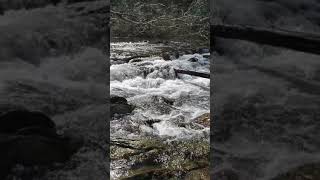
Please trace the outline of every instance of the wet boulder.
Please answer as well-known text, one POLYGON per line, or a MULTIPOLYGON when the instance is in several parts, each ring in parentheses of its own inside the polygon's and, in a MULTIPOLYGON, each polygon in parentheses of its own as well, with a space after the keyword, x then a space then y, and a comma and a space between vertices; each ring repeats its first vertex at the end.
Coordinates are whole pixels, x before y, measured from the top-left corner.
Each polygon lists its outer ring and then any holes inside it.
POLYGON ((40 112, 33 112, 25 110, 16 110, 5 113, 0 116, 0 157, 1 160, 0 165, 0 179, 4 179, 9 174, 11 169, 17 164, 20 164, 28 166, 45 165, 49 165, 58 162, 62 163, 68 160, 83 144, 83 140, 81 137, 73 135, 57 135, 55 123, 48 117, 40 112))
POLYGON ((55 123, 48 117, 42 113, 40 112, 32 112, 25 110, 14 110, 6 113, 0 116, 0 133, 14 133, 21 129, 28 127, 39 127, 47 129, 55 129, 55 123))
POLYGON ((47 165, 58 162, 61 163, 65 162, 70 159, 71 155, 77 152, 78 149, 82 146, 83 142, 81 138, 77 137, 58 137, 34 135, 27 135, 25 136, 21 136, 16 138, 14 142, 10 145, 10 149, 14 152, 14 159, 15 163, 19 163, 20 164, 33 166, 34 165, 47 165))
POLYGON ((169 53, 163 53, 162 56, 163 59, 167 61, 172 59, 171 58, 171 57, 169 53))
POLYGON ((130 105, 124 97, 114 96, 113 95, 110 99, 110 110, 112 118, 115 114, 126 114, 130 113, 134 110, 134 106, 130 105))
POLYGON ((128 103, 126 99, 126 98, 118 96, 111 96, 110 98, 110 102, 113 104, 127 104, 128 103))

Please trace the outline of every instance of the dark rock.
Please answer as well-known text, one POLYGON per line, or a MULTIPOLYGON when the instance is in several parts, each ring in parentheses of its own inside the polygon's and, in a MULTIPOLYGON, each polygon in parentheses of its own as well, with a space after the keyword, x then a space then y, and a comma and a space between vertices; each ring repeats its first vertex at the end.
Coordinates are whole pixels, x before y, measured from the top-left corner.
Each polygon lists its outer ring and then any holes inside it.
POLYGON ((50 128, 46 128, 35 126, 31 126, 33 127, 29 127, 23 128, 18 130, 15 134, 20 135, 26 136, 27 135, 35 135, 48 137, 52 137, 55 138, 60 136, 57 134, 55 129, 50 128))
POLYGON ((133 106, 126 104, 111 104, 110 109, 111 115, 114 116, 116 114, 128 114, 132 112, 134 108, 133 106))
POLYGON ((174 100, 169 99, 165 98, 163 98, 163 102, 164 102, 169 105, 173 105, 174 104, 174 100))
POLYGON ((5 113, 6 114, 0 116, 0 133, 14 133, 18 131, 20 129, 27 127, 35 127, 33 126, 41 127, 47 129, 55 129, 55 123, 48 117, 42 113, 40 112, 32 112, 24 110, 14 110, 16 111, 12 111, 5 113))
POLYGON ((180 56, 180 53, 177 51, 175 53, 174 51, 174 56, 177 60, 180 56))
POLYGON ((64 162, 70 159, 70 158, 83 144, 83 140, 81 137, 72 135, 58 135, 56 132, 55 123, 48 117, 46 115, 39 112, 32 112, 25 110, 14 110, 16 111, 11 111, 4 114, 0 117, 0 124, 1 122, 0 131, 0 179, 4 179, 9 174, 11 169, 14 165, 19 164, 30 166, 41 165, 49 165, 56 162, 64 162))
POLYGON ((149 119, 151 120, 146 120, 145 123, 147 126, 152 127, 153 124, 156 123, 158 123, 162 121, 158 119, 149 119))
POLYGON ((191 58, 187 61, 192 62, 198 62, 198 59, 194 57, 191 58))
POLYGON ((162 56, 163 59, 167 61, 167 60, 171 60, 170 54, 168 53, 163 53, 162 56))
POLYGON ((125 98, 116 96, 114 96, 110 98, 111 105, 110 106, 110 110, 112 118, 115 114, 126 114, 130 113, 134 110, 134 106, 128 104, 127 100, 125 98))
POLYGON ((123 97, 115 96, 111 96, 110 98, 110 102, 113 104, 127 104, 128 103, 127 100, 123 97))
POLYGON ((17 164, 21 164, 27 166, 49 165, 57 162, 62 163, 70 159, 70 158, 83 144, 82 138, 78 137, 68 137, 60 136, 52 137, 40 135, 32 134, 34 135, 10 135, 2 135, 0 139, 0 159, 1 157, 0 166, 0 178, 3 179, 8 175, 13 167, 17 164))
POLYGON ((210 55, 201 55, 205 58, 210 58, 210 55))
POLYGON ((48 165, 53 163, 58 162, 62 163, 70 159, 70 158, 83 144, 82 138, 76 137, 48 137, 36 135, 30 136, 21 136, 16 139, 13 143, 12 142, 10 148, 14 153, 15 163, 26 165, 48 165))

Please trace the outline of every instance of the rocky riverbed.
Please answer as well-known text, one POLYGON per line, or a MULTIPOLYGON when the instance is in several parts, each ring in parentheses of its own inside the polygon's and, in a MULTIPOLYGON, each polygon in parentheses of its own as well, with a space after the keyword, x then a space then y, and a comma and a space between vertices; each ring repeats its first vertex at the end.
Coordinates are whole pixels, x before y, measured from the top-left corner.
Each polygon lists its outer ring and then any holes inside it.
POLYGON ((173 68, 208 73, 210 65, 207 52, 193 52, 187 49, 178 49, 163 43, 134 42, 134 43, 123 42, 111 43, 111 59, 110 84, 111 96, 115 96, 125 98, 128 104, 134 108, 131 113, 129 110, 126 114, 114 113, 111 123, 111 179, 200 179, 209 179, 208 167, 209 163, 209 137, 210 123, 209 110, 210 80, 208 79, 175 73, 173 68), (121 62, 121 60, 138 55, 148 55, 148 57, 134 58, 127 62, 121 62))

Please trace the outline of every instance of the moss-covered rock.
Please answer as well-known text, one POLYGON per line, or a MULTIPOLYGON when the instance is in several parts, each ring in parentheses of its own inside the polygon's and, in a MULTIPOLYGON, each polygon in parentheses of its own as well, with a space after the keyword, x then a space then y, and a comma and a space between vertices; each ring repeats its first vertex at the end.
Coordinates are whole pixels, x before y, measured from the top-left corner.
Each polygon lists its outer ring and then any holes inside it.
POLYGON ((194 119, 194 122, 199 124, 205 127, 210 127, 210 113, 206 113, 194 119))
POLYGON ((111 159, 114 160, 124 159, 130 166, 125 170, 126 172, 120 179, 130 180, 133 179, 159 179, 182 178, 186 177, 191 178, 196 174, 202 174, 203 177, 207 177, 205 168, 209 167, 209 142, 203 139, 183 140, 179 140, 168 142, 160 138, 123 139, 114 138, 111 143, 111 159))

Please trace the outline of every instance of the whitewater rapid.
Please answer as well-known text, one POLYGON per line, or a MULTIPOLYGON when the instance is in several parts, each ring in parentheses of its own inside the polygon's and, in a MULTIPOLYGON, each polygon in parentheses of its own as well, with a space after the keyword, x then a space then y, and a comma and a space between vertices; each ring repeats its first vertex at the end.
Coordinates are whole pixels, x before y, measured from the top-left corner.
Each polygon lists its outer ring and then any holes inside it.
MULTIPOLYGON (((135 109, 131 114, 124 116, 116 116, 110 121, 111 131, 111 137, 133 138, 146 137, 154 137, 161 138, 165 141, 172 141, 184 139, 200 138, 207 139, 209 144, 209 127, 204 127, 200 128, 192 125, 192 120, 206 113, 209 113, 210 105, 210 79, 203 78, 180 74, 176 75, 173 68, 208 73, 210 68, 209 59, 202 56, 210 54, 189 54, 180 56, 169 61, 165 61, 162 57, 156 55, 144 58, 140 58, 142 61, 119 64, 115 61, 111 60, 110 75, 110 92, 111 96, 118 96, 125 97, 130 105, 134 105, 135 109), (196 62, 187 61, 191 58, 196 58, 196 62)), ((111 43, 111 58, 123 58, 138 54, 144 54, 160 52, 165 46, 162 44, 151 44, 147 42, 139 42, 135 43, 123 42, 111 43)), ((115 178, 117 175, 116 169, 122 169, 118 166, 125 166, 125 162, 118 161, 116 162, 111 162, 111 177, 115 178)))
MULTIPOLYGON (((184 55, 171 61, 166 61, 157 56, 145 58, 141 58, 142 61, 134 63, 115 64, 110 66, 110 81, 111 95, 115 95, 125 97, 129 103, 136 107, 135 111, 127 117, 119 119, 116 118, 111 122, 112 136, 123 135, 123 134, 130 135, 152 134, 153 135, 173 137, 178 138, 191 138, 195 135, 199 135, 208 133, 208 128, 201 130, 195 130, 184 127, 179 127, 179 124, 186 123, 195 118, 205 113, 209 113, 209 92, 210 80, 198 77, 192 77, 188 75, 179 75, 178 79, 174 72, 173 68, 186 70, 190 70, 209 73, 209 68, 210 64, 208 59, 199 54, 194 54, 190 55, 184 55), (139 126, 139 134, 132 132, 123 132, 124 126, 139 126), (150 127, 143 124, 143 122, 148 120, 158 120, 159 122, 155 123, 150 127), (193 62, 187 61, 193 57, 197 58, 198 62, 193 62), (173 104, 169 104, 162 102, 169 99, 173 104), (130 122, 129 125, 126 121, 130 122)), ((118 52, 122 51, 125 53, 131 52, 142 53, 159 50, 156 48, 161 48, 161 45, 150 44, 146 42, 140 42, 136 43, 111 43, 111 52, 118 52)), ((112 53, 111 57, 127 57, 121 54, 112 53)))

